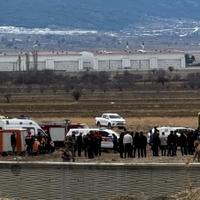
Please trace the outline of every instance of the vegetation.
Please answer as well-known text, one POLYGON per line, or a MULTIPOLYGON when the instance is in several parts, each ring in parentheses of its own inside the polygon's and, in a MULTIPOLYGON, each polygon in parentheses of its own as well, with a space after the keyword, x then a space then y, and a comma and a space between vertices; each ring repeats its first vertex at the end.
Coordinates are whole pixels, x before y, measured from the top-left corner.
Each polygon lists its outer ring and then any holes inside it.
POLYGON ((79 89, 75 89, 72 93, 73 96, 76 101, 78 101, 80 99, 81 95, 81 90, 79 89))
POLYGON ((127 71, 121 72, 84 72, 77 74, 72 74, 56 73, 53 71, 43 71, 39 72, 35 71, 18 73, 0 73, 0 114, 6 115, 10 114, 15 115, 21 114, 35 116, 46 116, 50 117, 55 116, 64 117, 62 116, 73 117, 77 116, 84 117, 89 117, 98 115, 104 112, 118 112, 125 117, 133 116, 137 117, 146 116, 161 116, 174 117, 195 116, 199 112, 200 104, 199 99, 200 77, 200 73, 193 73, 185 71, 184 72, 164 70, 153 70, 146 72, 127 71), (78 101, 78 104, 74 104, 74 101, 78 101))
POLYGON ((105 93, 111 91, 123 91, 146 90, 152 90, 159 91, 165 89, 171 89, 175 88, 184 89, 200 89, 200 73, 194 73, 186 72, 182 73, 173 69, 173 67, 169 67, 167 70, 161 69, 153 69, 152 71, 144 72, 131 71, 117 72, 81 72, 77 74, 70 74, 60 73, 50 70, 39 71, 21 72, 17 72, 10 73, 4 72, 0 72, 0 93, 4 94, 4 95, 8 102, 10 102, 7 97, 12 95, 12 94, 20 91, 29 93, 33 92, 37 90, 42 94, 50 90, 55 94, 61 90, 66 93, 71 93, 74 98, 73 91, 80 90, 84 90, 89 91, 92 93, 96 91, 102 91, 105 93))

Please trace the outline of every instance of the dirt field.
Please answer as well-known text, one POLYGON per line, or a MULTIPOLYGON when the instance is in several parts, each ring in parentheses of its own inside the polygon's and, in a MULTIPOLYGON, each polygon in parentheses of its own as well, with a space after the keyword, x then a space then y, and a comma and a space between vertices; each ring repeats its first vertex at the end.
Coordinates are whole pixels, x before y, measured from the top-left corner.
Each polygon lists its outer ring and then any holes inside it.
POLYGON ((145 90, 123 91, 106 91, 108 92, 96 91, 92 92, 88 91, 83 91, 81 98, 78 102, 75 101, 70 93, 64 93, 64 91, 57 91, 56 93, 52 93, 52 91, 46 91, 42 94, 38 91, 33 91, 27 94, 23 93, 18 93, 12 94, 10 103, 5 103, 3 96, 0 96, 0 114, 7 116, 18 116, 22 114, 29 116, 37 121, 58 121, 66 119, 69 119, 74 122, 85 123, 92 127, 95 126, 95 122, 94 117, 99 116, 104 112, 116 112, 123 116, 127 121, 127 127, 133 130, 147 130, 152 127, 160 125, 185 126, 196 128, 198 126, 197 115, 200 110, 200 90, 177 90, 172 88, 167 90, 145 90))
POLYGON ((96 116, 100 115, 104 112, 116 112, 120 114, 124 117, 136 117, 140 118, 147 117, 195 117, 200 110, 200 94, 198 90, 190 91, 192 90, 183 90, 157 91, 154 90, 150 91, 108 91, 107 93, 96 91, 92 93, 88 91, 84 91, 79 101, 76 103, 70 93, 68 94, 61 92, 54 94, 48 92, 41 94, 37 92, 33 92, 29 94, 13 94, 11 98, 11 103, 5 103, 4 97, 0 97, 0 112, 2 115, 15 116, 22 114, 39 118, 76 118, 80 117, 93 118, 96 116))
MULTIPOLYGON (((133 131, 137 130, 140 131, 140 130, 147 131, 151 128, 155 126, 163 126, 167 125, 172 126, 184 126, 188 127, 197 128, 198 122, 197 117, 128 117, 124 118, 127 120, 127 128, 133 131)), ((86 117, 72 117, 69 119, 73 122, 82 123, 84 123, 91 127, 95 127, 95 119, 91 117, 92 118, 86 117)), ((40 118, 33 118, 37 121, 61 121, 65 119, 67 118, 60 118, 56 117, 48 118, 43 118, 38 117, 40 118)))

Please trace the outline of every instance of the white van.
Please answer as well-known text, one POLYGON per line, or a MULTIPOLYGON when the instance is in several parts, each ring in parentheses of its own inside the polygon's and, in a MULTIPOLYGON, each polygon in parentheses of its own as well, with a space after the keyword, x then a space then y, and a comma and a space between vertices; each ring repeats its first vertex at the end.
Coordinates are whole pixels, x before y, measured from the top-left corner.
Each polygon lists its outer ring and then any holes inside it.
POLYGON ((113 147, 113 133, 117 138, 118 140, 119 138, 119 134, 116 132, 110 129, 105 129, 99 128, 101 129, 95 128, 91 128, 87 129, 70 129, 69 132, 65 135, 67 136, 71 136, 74 131, 76 137, 81 133, 82 133, 82 136, 86 135, 90 133, 90 131, 94 131, 99 132, 102 137, 101 148, 105 149, 109 148, 107 149, 112 149, 113 147))
POLYGON ((32 135, 38 135, 39 132, 41 135, 45 135, 45 136, 47 135, 43 129, 34 121, 29 119, 23 119, 14 118, 10 119, 0 119, 0 129, 7 129, 16 128, 29 129, 32 135))

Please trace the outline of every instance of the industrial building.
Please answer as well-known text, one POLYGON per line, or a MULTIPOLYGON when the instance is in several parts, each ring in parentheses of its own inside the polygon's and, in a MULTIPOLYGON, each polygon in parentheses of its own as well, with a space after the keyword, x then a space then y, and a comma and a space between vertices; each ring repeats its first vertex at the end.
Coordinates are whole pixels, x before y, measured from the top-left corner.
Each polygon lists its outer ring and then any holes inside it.
POLYGON ((67 71, 71 72, 82 71, 107 71, 130 70, 149 70, 162 68, 163 69, 167 69, 172 66, 175 69, 185 69, 185 57, 184 52, 167 52, 169 51, 161 52, 133 52, 135 53, 127 52, 110 52, 102 51, 91 53, 93 52, 41 52, 33 51, 35 52, 7 53, 0 53, 0 71, 20 71, 39 70, 43 70, 48 69, 58 71, 67 71))

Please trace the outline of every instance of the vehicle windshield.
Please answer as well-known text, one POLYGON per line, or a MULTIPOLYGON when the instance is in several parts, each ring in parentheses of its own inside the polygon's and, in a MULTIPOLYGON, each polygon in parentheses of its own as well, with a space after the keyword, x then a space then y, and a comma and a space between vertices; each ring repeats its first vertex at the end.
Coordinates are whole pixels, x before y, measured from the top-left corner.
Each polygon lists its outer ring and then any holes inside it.
POLYGON ((110 115, 108 116, 112 119, 119 119, 122 118, 118 115, 110 115))

